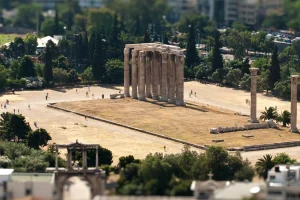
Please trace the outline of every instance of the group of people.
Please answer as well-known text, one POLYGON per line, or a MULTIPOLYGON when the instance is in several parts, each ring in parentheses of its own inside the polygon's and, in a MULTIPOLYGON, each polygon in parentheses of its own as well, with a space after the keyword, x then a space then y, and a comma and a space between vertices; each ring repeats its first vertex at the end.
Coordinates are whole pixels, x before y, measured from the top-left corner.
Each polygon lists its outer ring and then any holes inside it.
POLYGON ((190 93, 189 94, 190 99, 193 94, 194 94, 195 97, 197 97, 196 94, 196 92, 193 93, 192 89, 190 93))
POLYGON ((3 106, 1 103, 1 110, 2 108, 6 109, 7 107, 8 104, 9 106, 9 100, 7 98, 3 106))

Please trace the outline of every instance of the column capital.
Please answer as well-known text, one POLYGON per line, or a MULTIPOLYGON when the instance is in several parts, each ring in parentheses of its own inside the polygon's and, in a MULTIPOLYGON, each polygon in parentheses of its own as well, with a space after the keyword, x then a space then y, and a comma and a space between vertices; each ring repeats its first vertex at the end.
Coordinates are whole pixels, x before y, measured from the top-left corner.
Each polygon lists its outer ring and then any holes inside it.
POLYGON ((249 71, 250 69, 251 76, 257 76, 257 73, 259 69, 257 68, 250 68, 249 71))
POLYGON ((143 58, 144 57, 146 56, 146 52, 144 51, 140 51, 139 54, 139 56, 143 58))
POLYGON ((291 83, 293 84, 297 84, 298 82, 299 75, 292 75, 291 78, 291 83))
POLYGON ((130 50, 129 48, 124 48, 124 54, 127 55, 129 54, 130 50))

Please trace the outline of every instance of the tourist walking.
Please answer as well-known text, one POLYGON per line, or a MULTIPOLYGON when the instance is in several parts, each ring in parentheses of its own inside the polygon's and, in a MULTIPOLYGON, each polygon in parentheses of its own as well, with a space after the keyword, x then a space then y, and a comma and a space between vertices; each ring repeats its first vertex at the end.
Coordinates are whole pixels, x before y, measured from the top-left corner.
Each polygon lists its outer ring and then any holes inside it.
POLYGON ((19 113, 19 108, 18 110, 18 115, 19 113))
POLYGON ((88 97, 88 90, 86 93, 86 97, 88 97))
POLYGON ((2 110, 3 106, 1 103, 1 108, 2 110))
POLYGON ((14 110, 14 115, 15 113, 15 108, 14 110))
POLYGON ((94 99, 94 94, 92 94, 92 98, 94 99))
POLYGON ((196 92, 194 92, 195 98, 196 96, 196 92))
POLYGON ((4 109, 6 109, 6 102, 4 105, 4 109))
POLYGON ((28 105, 28 109, 31 110, 30 105, 29 103, 28 105))

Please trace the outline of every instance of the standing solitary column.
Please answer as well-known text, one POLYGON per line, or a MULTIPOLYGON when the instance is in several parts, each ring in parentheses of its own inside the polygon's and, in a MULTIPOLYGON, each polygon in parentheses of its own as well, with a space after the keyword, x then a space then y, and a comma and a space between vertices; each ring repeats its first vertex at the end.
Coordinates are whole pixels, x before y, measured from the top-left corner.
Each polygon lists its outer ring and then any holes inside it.
POLYGON ((258 68, 250 68, 251 78, 251 104, 250 117, 249 122, 254 123, 258 123, 257 116, 256 117, 257 105, 257 76, 258 68))
POLYGON ((177 100, 176 104, 179 106, 185 106, 184 99, 184 56, 182 55, 178 56, 177 57, 176 76, 177 87, 176 90, 176 100, 177 100))
POLYGON ((151 92, 151 57, 150 52, 146 52, 146 71, 145 69, 146 73, 146 96, 147 98, 151 98, 152 97, 151 92))
POLYGON ((139 98, 137 99, 141 100, 145 100, 145 53, 144 51, 140 51, 139 56, 139 71, 138 69, 139 73, 139 98))
POLYGON ((299 132, 297 128, 297 93, 298 77, 300 76, 296 75, 292 75, 291 78, 291 127, 290 131, 293 132, 299 132))
POLYGON ((124 94, 126 97, 130 97, 129 89, 130 85, 130 78, 129 61, 129 48, 124 48, 124 94))
POLYGON ((168 68, 168 53, 162 53, 162 62, 161 77, 162 77, 161 84, 161 101, 163 101, 167 102, 168 101, 167 90, 167 80, 168 76, 167 78, 168 68))
POLYGON ((58 148, 59 147, 55 146, 56 153, 55 166, 55 170, 58 171, 58 148))
POLYGON ((154 100, 158 100, 159 99, 158 92, 158 65, 157 67, 158 54, 155 50, 153 53, 152 66, 153 71, 152 72, 152 97, 154 100))
POLYGON ((98 145, 96 148, 96 162, 95 165, 97 171, 99 167, 98 168, 99 163, 98 158, 98 145))
POLYGON ((132 53, 132 96, 130 96, 134 99, 137 99, 137 77, 138 79, 137 72, 137 54, 138 54, 136 50, 133 50, 132 53))

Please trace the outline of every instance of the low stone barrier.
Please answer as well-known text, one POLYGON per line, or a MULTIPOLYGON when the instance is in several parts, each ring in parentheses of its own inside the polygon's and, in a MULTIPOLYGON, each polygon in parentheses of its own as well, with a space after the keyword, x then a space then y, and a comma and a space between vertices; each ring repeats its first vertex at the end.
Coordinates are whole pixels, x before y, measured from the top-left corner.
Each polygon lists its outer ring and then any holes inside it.
POLYGON ((54 109, 72 113, 85 117, 99 121, 100 121, 115 125, 125 128, 144 133, 154 136, 169 140, 179 143, 191 146, 200 149, 205 150, 208 149, 204 146, 180 140, 180 139, 173 138, 163 135, 155 133, 137 128, 115 122, 101 118, 96 117, 84 114, 70 110, 69 110, 55 106, 55 103, 50 103, 52 104, 48 104, 47 107, 54 109))
POLYGON ((211 128, 210 131, 211 134, 217 134, 233 132, 240 131, 252 130, 259 129, 272 128, 276 127, 276 124, 271 120, 266 121, 268 122, 262 123, 257 123, 247 124, 242 127, 234 126, 236 127, 225 127, 211 128))
POLYGON ((125 95, 123 94, 110 94, 110 99, 116 99, 117 97, 124 98, 125 98, 125 95))
POLYGON ((290 142, 286 142, 278 143, 269 144, 257 145, 245 146, 243 147, 243 151, 255 151, 271 149, 283 148, 292 147, 300 146, 300 141, 294 141, 290 142))

